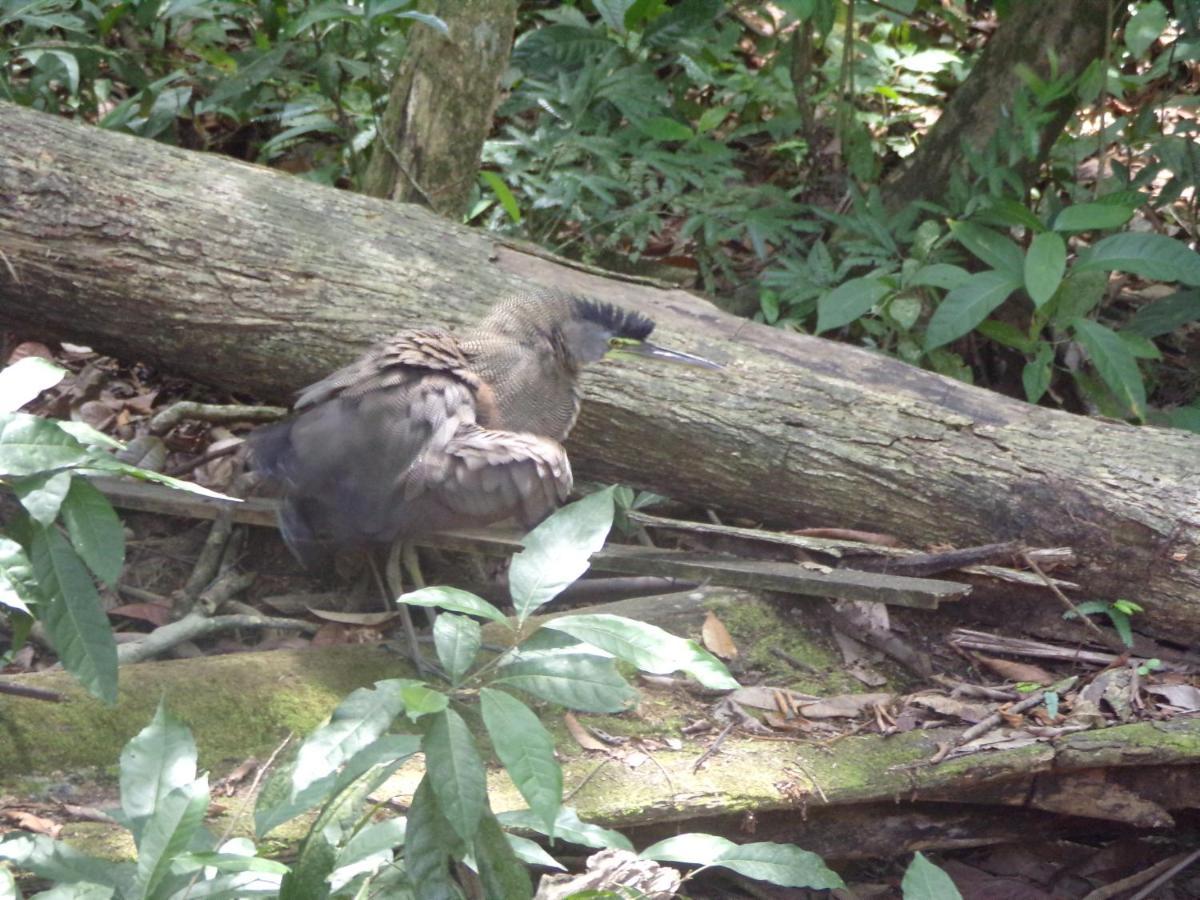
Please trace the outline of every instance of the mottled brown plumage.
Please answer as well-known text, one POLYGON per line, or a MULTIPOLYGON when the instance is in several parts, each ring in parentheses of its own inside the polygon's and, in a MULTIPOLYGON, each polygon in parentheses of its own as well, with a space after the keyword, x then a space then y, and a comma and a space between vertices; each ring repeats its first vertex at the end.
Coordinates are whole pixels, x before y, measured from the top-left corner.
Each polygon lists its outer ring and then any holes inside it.
POLYGON ((655 325, 646 316, 553 290, 498 303, 475 328, 459 336, 437 328, 406 331, 376 345, 359 359, 300 392, 292 419, 256 432, 250 440, 256 466, 284 487, 280 527, 296 555, 311 564, 326 544, 385 544, 461 526, 486 524, 513 517, 527 527, 537 523, 567 497, 573 481, 570 466, 561 442, 573 427, 581 404, 577 378, 583 366, 615 350, 702 364, 706 361, 657 348, 644 341, 655 325))

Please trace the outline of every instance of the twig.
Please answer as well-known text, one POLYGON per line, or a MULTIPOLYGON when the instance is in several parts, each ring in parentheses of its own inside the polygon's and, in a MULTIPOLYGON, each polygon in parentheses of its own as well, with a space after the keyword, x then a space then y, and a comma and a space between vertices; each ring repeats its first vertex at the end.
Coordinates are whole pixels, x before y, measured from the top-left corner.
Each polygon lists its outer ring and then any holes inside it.
POLYGON ((282 407, 266 406, 247 406, 203 403, 192 401, 179 401, 152 416, 148 426, 150 433, 161 435, 185 419, 196 419, 212 423, 247 422, 273 422, 287 415, 288 410, 282 407))
POLYGON ((720 748, 736 726, 737 722, 732 722, 726 725, 709 746, 694 764, 692 769, 693 773, 697 773, 705 762, 719 751, 720 748))
POLYGON ((206 452, 206 453, 167 469, 164 473, 172 477, 179 477, 186 474, 199 467, 213 461, 236 453, 242 449, 242 443, 234 443, 206 452))
POLYGON ((930 761, 932 763, 940 762, 951 751, 986 733, 999 725, 1003 720, 1004 716, 1022 713, 1037 706, 1043 702, 1046 693, 1051 690, 1058 692, 1067 690, 1078 681, 1078 676, 1073 676, 1060 682, 1048 689, 1036 691, 1025 699, 1002 710, 995 712, 966 730, 953 741, 942 746, 930 761))
POLYGON ((607 755, 581 780, 581 782, 565 794, 563 798, 564 803, 572 798, 594 777, 598 774, 601 769, 611 761, 612 757, 607 755))
POLYGON ((1168 880, 1193 863, 1200 854, 1199 849, 1188 853, 1181 853, 1166 858, 1134 874, 1096 889, 1084 896, 1083 900, 1108 900, 1140 886, 1145 885, 1144 889, 1129 899, 1136 900, 1149 896, 1149 892, 1155 890, 1168 880))
POLYGON ((227 615, 208 618, 192 612, 179 620, 156 629, 140 642, 122 645, 117 648, 118 660, 123 665, 142 661, 156 656, 181 643, 236 628, 259 629, 274 628, 314 633, 320 628, 317 624, 300 620, 280 617, 260 617, 240 615, 227 615))
POLYGON ((776 646, 771 646, 768 651, 775 657, 799 670, 811 673, 818 673, 819 669, 797 658, 776 646))
POLYGON ((1026 564, 1041 578, 1063 605, 1082 621, 1087 628, 1103 643, 1119 655, 1128 655, 1131 648, 1127 647, 1117 638, 1107 633, 1088 617, 1079 612, 1077 607, 1053 582, 1041 569, 1031 556, 1023 551, 1022 557, 1026 564))
POLYGON ((64 694, 48 690, 12 683, 0 680, 0 694, 6 694, 36 700, 50 702, 62 702, 66 699, 64 694))

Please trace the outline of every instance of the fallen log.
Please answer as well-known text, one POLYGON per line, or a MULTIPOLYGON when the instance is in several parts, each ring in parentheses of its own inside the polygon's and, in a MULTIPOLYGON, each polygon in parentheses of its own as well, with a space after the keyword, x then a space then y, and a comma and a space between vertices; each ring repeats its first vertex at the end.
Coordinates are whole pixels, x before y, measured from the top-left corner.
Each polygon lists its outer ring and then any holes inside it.
POLYGON ((457 326, 475 319, 495 298, 538 284, 585 292, 653 314, 669 342, 725 363, 717 376, 622 364, 597 367, 585 377, 586 404, 568 447, 579 475, 628 483, 771 523, 859 528, 892 533, 911 545, 938 543, 966 546, 1008 541, 1075 549, 1081 563, 1069 576, 1088 598, 1136 600, 1147 609, 1136 625, 1184 641, 1200 638, 1200 440, 1188 433, 1130 426, 1033 407, 855 348, 738 320, 687 293, 597 273, 434 217, 425 210, 331 190, 276 172, 102 131, 0 102, 0 324, 33 334, 69 338, 124 358, 156 361, 199 380, 277 400, 330 370, 382 334, 430 320, 457 326))

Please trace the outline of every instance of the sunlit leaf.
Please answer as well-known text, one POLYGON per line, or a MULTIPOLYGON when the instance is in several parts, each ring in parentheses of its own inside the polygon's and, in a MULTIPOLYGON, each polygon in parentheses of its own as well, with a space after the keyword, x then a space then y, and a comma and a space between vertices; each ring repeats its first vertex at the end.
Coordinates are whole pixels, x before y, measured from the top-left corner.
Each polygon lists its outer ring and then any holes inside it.
POLYGON ((422 746, 425 753, 427 770, 439 808, 460 838, 468 844, 472 841, 478 828, 486 803, 486 783, 484 766, 473 738, 463 719, 452 709, 446 709, 431 718, 422 746))
POLYGON ((944 345, 968 333, 982 322, 1015 290, 1021 286, 1022 280, 995 270, 975 274, 944 297, 931 318, 926 330, 925 347, 927 351, 944 345))
POLYGON ((0 413, 14 412, 37 397, 42 392, 57 384, 67 374, 67 370, 41 357, 28 356, 0 370, 0 413))
POLYGON ((1079 319, 1073 323, 1074 336, 1087 351, 1088 355, 1100 376, 1111 391, 1126 404, 1131 412, 1140 419, 1145 419, 1146 401, 1145 386, 1136 359, 1127 344, 1112 330, 1091 320, 1079 319))
POLYGON ((503 691, 485 688, 480 693, 482 717, 494 749, 514 783, 532 810, 541 817, 548 833, 553 837, 553 824, 558 814, 562 800, 563 778, 561 768, 556 758, 553 738, 535 715, 527 706, 503 691))
POLYGON ((963 900, 954 883, 946 873, 927 859, 922 853, 917 852, 906 871, 901 884, 904 900, 963 900))
POLYGON ((884 280, 877 277, 862 277, 848 280, 829 292, 821 296, 818 302, 818 319, 816 331, 820 333, 844 326, 856 320, 868 312, 889 293, 892 287, 884 280))
POLYGON ((1026 290, 1037 307, 1043 306, 1055 293, 1062 281, 1066 266, 1066 245, 1061 236, 1053 232, 1043 232, 1034 238, 1025 257, 1024 268, 1024 280, 1026 290))

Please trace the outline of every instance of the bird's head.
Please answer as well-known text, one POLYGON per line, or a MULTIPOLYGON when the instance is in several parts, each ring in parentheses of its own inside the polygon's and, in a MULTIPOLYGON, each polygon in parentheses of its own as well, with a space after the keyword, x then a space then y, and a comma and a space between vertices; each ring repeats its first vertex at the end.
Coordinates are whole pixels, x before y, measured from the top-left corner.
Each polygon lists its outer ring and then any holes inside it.
POLYGON ((580 366, 606 358, 638 357, 655 359, 712 369, 721 369, 719 365, 701 357, 659 346, 647 340, 656 325, 652 320, 638 312, 628 310, 590 298, 569 297, 565 317, 558 327, 563 347, 575 363, 580 366))

